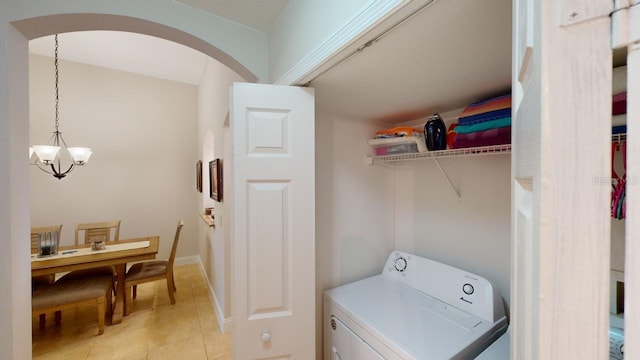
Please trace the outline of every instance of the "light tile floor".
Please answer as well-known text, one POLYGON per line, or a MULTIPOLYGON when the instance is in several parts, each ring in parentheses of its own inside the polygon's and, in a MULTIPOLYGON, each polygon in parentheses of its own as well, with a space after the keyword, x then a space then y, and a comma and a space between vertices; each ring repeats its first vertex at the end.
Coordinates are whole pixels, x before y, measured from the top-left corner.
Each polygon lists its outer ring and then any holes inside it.
POLYGON ((58 327, 54 323, 52 313, 47 314, 47 326, 42 332, 38 327, 38 316, 32 316, 32 335, 33 359, 98 360, 114 359, 121 360, 159 360, 164 359, 215 360, 231 360, 231 334, 221 334, 206 284, 197 264, 175 267, 176 291, 176 305, 170 304, 165 281, 157 281, 139 285, 137 299, 133 301, 131 314, 123 318, 122 324, 113 325, 106 324, 104 335, 97 335, 97 310, 95 306, 79 307, 70 307, 63 310, 62 323, 58 327))

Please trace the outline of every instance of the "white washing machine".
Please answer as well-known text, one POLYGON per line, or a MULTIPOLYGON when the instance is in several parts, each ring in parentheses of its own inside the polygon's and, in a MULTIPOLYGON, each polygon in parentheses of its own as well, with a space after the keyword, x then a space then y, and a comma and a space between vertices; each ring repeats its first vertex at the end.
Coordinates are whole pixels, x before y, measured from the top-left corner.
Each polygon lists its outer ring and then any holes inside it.
MULTIPOLYGON (((611 314, 610 317, 610 328, 609 332, 610 342, 610 360, 624 360, 624 319, 618 316, 611 314)), ((476 360, 510 360, 510 345, 509 330, 477 357, 476 360)))
POLYGON ((381 274, 325 291, 324 296, 324 345, 325 360, 361 360, 378 359, 395 360, 418 359, 422 360, 473 359, 505 332, 508 326, 502 299, 489 281, 481 277, 447 265, 406 253, 394 251, 389 256, 381 274))
POLYGON ((476 360, 510 360, 510 338, 509 331, 508 329, 504 335, 503 335, 479 355, 476 360))

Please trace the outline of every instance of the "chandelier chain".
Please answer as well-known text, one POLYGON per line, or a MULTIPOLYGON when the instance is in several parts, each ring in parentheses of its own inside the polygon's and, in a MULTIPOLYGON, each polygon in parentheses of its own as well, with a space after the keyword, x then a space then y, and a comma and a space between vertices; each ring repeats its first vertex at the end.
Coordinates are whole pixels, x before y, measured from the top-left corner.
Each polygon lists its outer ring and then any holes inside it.
POLYGON ((55 131, 59 133, 59 74, 58 65, 59 67, 58 60, 58 36, 56 33, 55 38, 54 60, 55 74, 55 131))

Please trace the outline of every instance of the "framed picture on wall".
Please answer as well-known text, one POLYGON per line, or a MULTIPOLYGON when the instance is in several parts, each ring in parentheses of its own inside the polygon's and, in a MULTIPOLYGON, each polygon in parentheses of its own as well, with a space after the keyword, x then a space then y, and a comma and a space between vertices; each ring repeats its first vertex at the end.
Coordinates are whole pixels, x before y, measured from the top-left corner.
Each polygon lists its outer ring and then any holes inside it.
POLYGON ((196 164, 196 188, 198 192, 202 193, 202 181, 202 160, 198 160, 196 164))
POLYGON ((210 198, 218 202, 222 202, 223 196, 223 184, 222 159, 215 159, 209 162, 209 170, 210 198))

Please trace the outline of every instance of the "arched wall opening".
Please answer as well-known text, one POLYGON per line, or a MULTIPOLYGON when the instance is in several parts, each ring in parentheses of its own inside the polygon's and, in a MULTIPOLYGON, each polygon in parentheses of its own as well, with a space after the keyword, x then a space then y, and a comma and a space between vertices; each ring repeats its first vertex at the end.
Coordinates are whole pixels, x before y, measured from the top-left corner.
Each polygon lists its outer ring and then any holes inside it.
POLYGON ((248 82, 258 82, 258 77, 251 72, 248 68, 213 44, 209 43, 202 39, 178 29, 158 23, 143 19, 120 15, 98 14, 60 14, 58 15, 50 15, 15 21, 11 24, 29 40, 40 37, 59 33, 96 30, 109 30, 130 32, 153 36, 178 43, 195 49, 217 60, 235 72, 248 82))
POLYGON ((0 311, 0 323, 6 324, 0 329, 0 347, 7 358, 31 358, 30 318, 23 315, 30 312, 30 301, 23 301, 30 296, 30 274, 29 251, 26 240, 30 221, 29 190, 29 169, 25 150, 28 146, 29 131, 28 40, 42 36, 73 31, 110 30, 134 32, 161 38, 194 48, 216 59, 237 73, 246 81, 254 82, 259 79, 241 63, 212 44, 190 33, 156 22, 128 16, 103 14, 62 14, 36 17, 14 21, 0 31, 0 38, 5 54, 0 56, 0 109, 0 125, 2 129, 0 137, 0 163, 7 171, 0 176, 2 184, 0 197, 9 200, 0 206, 1 224, 0 237, 7 239, 7 250, 0 255, 0 260, 5 278, 2 283, 4 290, 0 302, 4 305, 0 311))

